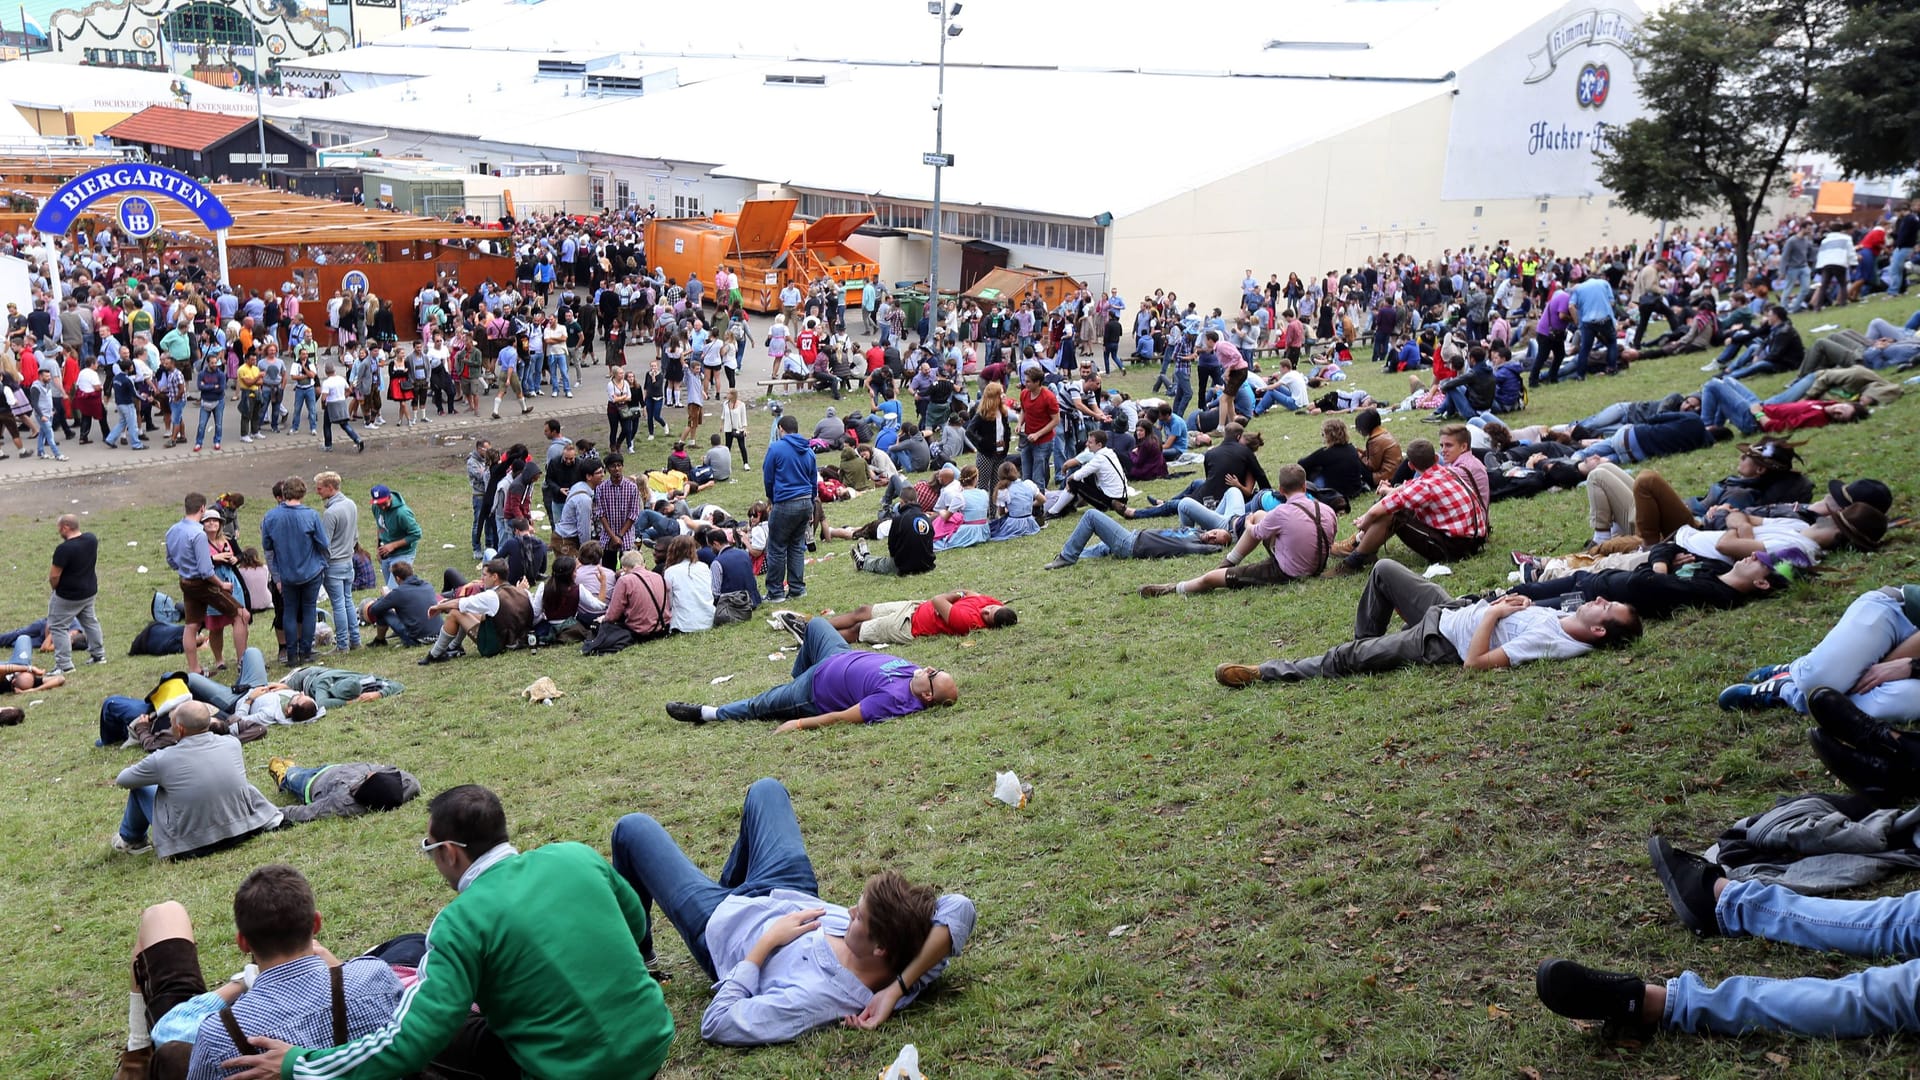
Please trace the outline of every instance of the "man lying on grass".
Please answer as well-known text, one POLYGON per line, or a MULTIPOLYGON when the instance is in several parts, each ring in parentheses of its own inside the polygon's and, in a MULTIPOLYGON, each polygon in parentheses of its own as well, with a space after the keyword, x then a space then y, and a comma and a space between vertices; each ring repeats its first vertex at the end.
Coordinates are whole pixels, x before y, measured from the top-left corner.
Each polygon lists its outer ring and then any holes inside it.
POLYGON ((657 821, 644 813, 628 814, 617 823, 611 843, 613 868, 637 891, 649 926, 640 948, 650 970, 656 970, 652 934, 652 904, 657 901, 708 978, 715 980, 715 997, 702 1016, 701 1038, 726 1045, 751 1046, 782 1042, 835 1022, 871 1029, 917 998, 964 948, 977 921, 973 901, 959 894, 940 895, 889 870, 872 876, 852 909, 819 900, 819 888, 787 789, 775 779, 760 779, 747 790, 737 841, 717 881, 698 869, 657 821))
POLYGON ((1509 594, 1494 600, 1453 598, 1445 590, 1390 559, 1374 565, 1357 607, 1353 640, 1335 646, 1320 657, 1295 660, 1273 659, 1257 665, 1225 663, 1216 668, 1216 680, 1235 689, 1260 681, 1293 681, 1389 671, 1409 664, 1462 665, 1471 669, 1507 668, 1538 659, 1564 659, 1583 655, 1599 645, 1621 645, 1640 635, 1641 619, 1631 606, 1606 599, 1589 600, 1570 613, 1534 606, 1527 597, 1509 594), (1406 621, 1406 629, 1388 632, 1395 612, 1406 621))
MULTIPOLYGON (((1854 1038, 1920 1030, 1920 960, 1871 968, 1837 978, 1782 979, 1735 976, 1710 989, 1692 970, 1664 983, 1650 983, 1634 975, 1594 970, 1569 960, 1549 958, 1536 971, 1537 992, 1544 1006, 1565 1017, 1604 1021, 1618 1027, 1732 1035, 1769 1031, 1823 1038, 1854 1038)), ((1920 893, 1862 901, 1807 897, 1779 885, 1727 879, 1721 868, 1696 855, 1678 850, 1656 835, 1648 842, 1654 868, 1681 923, 1699 936, 1749 936, 1815 949, 1868 957, 1915 955, 1920 949, 1920 893)))
POLYGON ((828 619, 816 616, 807 623, 789 681, 754 697, 716 707, 669 701, 665 710, 677 721, 700 724, 716 720, 781 720, 777 731, 807 730, 842 723, 875 723, 916 712, 936 703, 951 705, 959 698, 958 684, 950 673, 879 653, 855 650, 828 619))
MULTIPOLYGON (((824 616, 848 644, 910 644, 916 637, 964 636, 976 629, 1009 627, 1018 623, 1015 610, 993 597, 959 588, 924 601, 898 601, 862 606, 846 613, 824 616)), ((793 611, 780 611, 773 617, 803 646, 809 619, 793 611)))

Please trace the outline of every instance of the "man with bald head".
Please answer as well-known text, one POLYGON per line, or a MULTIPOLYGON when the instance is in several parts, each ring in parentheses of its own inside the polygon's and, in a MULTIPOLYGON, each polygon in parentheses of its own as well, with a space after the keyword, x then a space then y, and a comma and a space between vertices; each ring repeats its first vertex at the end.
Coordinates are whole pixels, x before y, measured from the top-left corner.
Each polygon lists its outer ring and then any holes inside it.
POLYGON ((84 635, 90 663, 98 664, 106 661, 103 635, 95 613, 95 602, 98 590, 96 567, 98 542, 94 534, 81 531, 78 516, 64 513, 56 522, 61 541, 54 552, 48 579, 53 592, 49 607, 49 634, 54 638, 55 672, 63 674, 74 670, 69 630, 77 619, 84 635))
POLYGON ((111 843, 116 851, 137 855, 154 849, 160 858, 190 858, 225 849, 282 824, 282 812, 248 781, 239 740, 209 731, 214 712, 205 702, 187 701, 173 709, 168 716, 180 740, 125 769, 116 777, 115 785, 129 790, 121 825, 111 843))

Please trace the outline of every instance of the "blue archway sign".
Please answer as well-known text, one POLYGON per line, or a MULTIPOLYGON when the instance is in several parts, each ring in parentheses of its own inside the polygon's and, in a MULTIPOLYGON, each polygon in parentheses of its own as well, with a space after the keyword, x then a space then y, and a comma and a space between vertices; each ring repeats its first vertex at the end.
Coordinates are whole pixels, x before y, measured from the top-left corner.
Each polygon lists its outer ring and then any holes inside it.
POLYGON ((221 201, 209 188, 183 173, 157 165, 130 162, 96 168, 74 177, 55 191, 44 203, 34 221, 34 228, 44 234, 64 234, 87 207, 100 199, 137 193, 158 195, 178 203, 193 213, 210 230, 217 232, 231 228, 234 218, 221 201))

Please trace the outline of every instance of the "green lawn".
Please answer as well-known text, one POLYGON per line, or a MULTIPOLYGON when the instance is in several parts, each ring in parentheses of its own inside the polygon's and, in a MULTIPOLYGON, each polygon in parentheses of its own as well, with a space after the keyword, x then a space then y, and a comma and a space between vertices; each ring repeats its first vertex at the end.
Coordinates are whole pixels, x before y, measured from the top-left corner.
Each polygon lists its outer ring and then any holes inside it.
MULTIPOLYGON (((1695 940, 1675 924, 1643 855, 1644 837, 1657 828, 1695 849, 1778 795, 1832 787, 1803 742, 1804 717, 1721 713, 1712 695, 1751 666, 1803 652, 1862 589, 1915 579, 1907 533, 1870 558, 1847 553, 1789 599, 1658 624, 1631 650, 1495 674, 1420 669, 1371 679, 1225 692, 1210 677, 1216 661, 1316 652, 1349 633, 1358 580, 1321 580, 1279 589, 1144 601, 1134 588, 1172 575, 1169 566, 1090 560, 1067 572, 1040 573, 1066 536, 1063 522, 1032 538, 947 554, 933 575, 904 581, 854 574, 843 545, 809 572, 808 607, 838 609, 965 586, 1016 602, 1019 627, 900 651, 958 674, 964 698, 954 710, 874 727, 779 736, 760 726, 684 727, 665 718, 662 702, 745 696, 786 676, 767 655, 787 639, 757 622, 589 660, 562 648, 418 669, 411 649, 353 659, 409 684, 402 697, 338 710, 310 728, 278 730, 246 753, 264 789, 266 758, 392 761, 416 773, 428 792, 475 781, 500 791, 520 846, 579 839, 603 849, 619 815, 645 809, 717 870, 749 782, 776 775, 791 787, 827 898, 849 903, 866 875, 887 865, 974 898, 982 916, 971 948, 931 997, 875 1033, 824 1031, 788 1046, 743 1053, 701 1045, 696 1030, 708 989, 673 934, 661 938, 680 1033, 664 1076, 871 1076, 912 1040, 931 1076, 1577 1076, 1895 1075, 1920 1065, 1907 1043, 1664 1038, 1617 1048, 1538 1007, 1530 979, 1550 953, 1648 973, 1838 975, 1860 962, 1751 941, 1695 940), (993 772, 1011 767, 1037 788, 1020 811, 989 801, 993 772), (515 692, 544 673, 569 693, 555 708, 525 706, 515 692)), ((124 656, 153 586, 172 584, 159 548, 184 477, 142 511, 88 517, 101 539, 112 664, 86 669, 0 736, 10 762, 0 779, 0 1077, 106 1076, 123 1035, 126 960, 140 908, 173 897, 194 912, 210 976, 239 969, 229 910, 234 886, 253 865, 286 860, 311 876, 336 953, 421 928, 453 895, 415 852, 425 803, 385 816, 292 829, 205 860, 171 866, 108 851, 122 800, 111 779, 135 752, 92 748, 100 697, 144 693, 168 662, 124 656)), ((1897 514, 1914 508, 1911 404, 1900 402, 1861 426, 1813 433, 1806 451, 1813 477, 1879 475, 1895 487, 1897 514)), ((1496 505, 1493 543, 1443 582, 1458 593, 1504 583, 1508 550, 1568 551, 1588 537, 1582 493, 1496 505)), ((448 467, 410 475, 348 476, 350 491, 386 481, 403 491, 426 525, 427 570, 467 559, 467 489, 450 449, 448 467)), ((1638 364, 1629 375, 1537 393, 1528 419, 1570 420, 1609 402, 1698 386, 1698 356, 1638 364)), ((0 606, 0 625, 35 617, 52 523, 5 519, 16 590, 0 606)), ((1317 446, 1317 417, 1263 418, 1268 470, 1317 446)), ((1699 492, 1734 465, 1731 446, 1658 463, 1682 491, 1699 492)), ((1837 313, 1845 326, 1909 312, 1881 302, 1837 313)), ((746 480, 720 494, 742 512, 758 486, 746 480)), ((871 513, 870 497, 834 508, 837 524, 871 513)), ((1406 441, 1435 429, 1401 417, 1391 427, 1406 441)), ((1396 381, 1363 373, 1359 384, 1397 398, 1396 381)), ((810 424, 822 402, 804 397, 795 410, 810 424)), ((1143 395, 1150 375, 1120 384, 1143 395)))

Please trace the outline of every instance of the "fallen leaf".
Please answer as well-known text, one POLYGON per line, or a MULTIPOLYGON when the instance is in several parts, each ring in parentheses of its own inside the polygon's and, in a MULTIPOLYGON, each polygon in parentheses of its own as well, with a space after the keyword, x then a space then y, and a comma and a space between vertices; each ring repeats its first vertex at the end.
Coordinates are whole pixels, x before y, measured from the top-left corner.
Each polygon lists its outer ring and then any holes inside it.
POLYGON ((1767 1052, 1764 1056, 1770 1062, 1782 1067, 1790 1066, 1792 1062, 1788 1056, 1777 1052, 1767 1052))
POLYGON ((1501 1020, 1510 1019, 1512 1015, 1510 1011, 1496 1004, 1489 1004, 1487 1007, 1487 1015, 1490 1020, 1501 1020))

